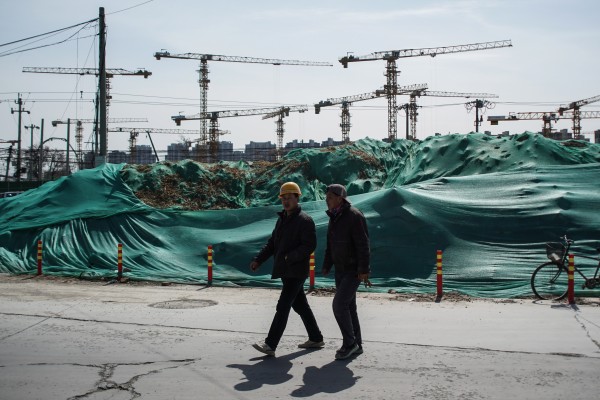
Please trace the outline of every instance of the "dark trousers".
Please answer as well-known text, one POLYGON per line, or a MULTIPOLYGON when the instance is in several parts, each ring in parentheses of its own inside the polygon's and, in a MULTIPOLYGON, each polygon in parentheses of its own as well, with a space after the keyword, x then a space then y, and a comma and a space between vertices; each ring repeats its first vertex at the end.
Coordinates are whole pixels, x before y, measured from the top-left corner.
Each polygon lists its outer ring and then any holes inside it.
POLYGON ((309 340, 319 342, 323 340, 322 335, 304 292, 304 285, 305 279, 282 278, 283 285, 277 305, 276 312, 267 337, 265 343, 273 349, 276 349, 286 327, 290 311, 292 309, 299 314, 306 329, 308 334, 309 340))
POLYGON ((362 339, 360 325, 357 313, 356 297, 356 293, 361 281, 358 277, 356 272, 335 272, 336 292, 333 302, 333 312, 343 337, 343 346, 348 347, 355 344, 362 345, 362 339))

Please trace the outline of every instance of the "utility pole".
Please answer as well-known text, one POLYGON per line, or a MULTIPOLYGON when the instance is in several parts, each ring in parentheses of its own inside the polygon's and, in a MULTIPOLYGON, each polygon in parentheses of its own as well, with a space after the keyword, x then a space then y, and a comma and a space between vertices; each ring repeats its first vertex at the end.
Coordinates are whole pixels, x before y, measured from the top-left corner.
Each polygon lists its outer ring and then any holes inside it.
POLYGON ((28 125, 30 126, 25 126, 26 129, 30 129, 31 135, 30 145, 29 156, 29 164, 27 170, 27 177, 28 181, 31 181, 33 177, 32 173, 33 163, 33 133, 34 129, 40 129, 40 127, 33 124, 28 125))
POLYGON ((23 112, 30 114, 30 111, 24 110, 22 107, 23 104, 20 93, 18 93, 18 100, 14 102, 18 105, 18 110, 11 109, 11 115, 18 111, 18 132, 17 155, 17 182, 20 183, 21 179, 20 170, 21 172, 21 127, 22 127, 21 123, 22 119, 21 116, 23 112))
POLYGON ((43 157, 44 125, 44 119, 41 119, 40 140, 40 146, 38 152, 38 182, 43 182, 43 157))
POLYGON ((100 95, 99 108, 99 125, 100 147, 99 156, 97 160, 97 164, 103 164, 106 162, 107 152, 107 126, 106 103, 107 99, 106 64, 106 37, 105 14, 104 7, 100 7, 99 10, 99 91, 100 95))

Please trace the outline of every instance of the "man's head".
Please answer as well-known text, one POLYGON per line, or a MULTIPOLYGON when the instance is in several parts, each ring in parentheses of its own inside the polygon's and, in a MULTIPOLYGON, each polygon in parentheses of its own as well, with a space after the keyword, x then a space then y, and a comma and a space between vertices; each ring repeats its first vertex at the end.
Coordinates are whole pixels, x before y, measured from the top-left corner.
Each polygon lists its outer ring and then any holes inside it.
POLYGON ((280 191, 279 198, 281 199, 282 205, 285 211, 288 212, 295 210, 298 206, 299 200, 301 193, 299 186, 293 182, 286 182, 281 186, 280 191))
POLYGON ((326 192, 326 202, 329 210, 337 208, 345 201, 347 202, 346 198, 347 196, 346 188, 342 185, 338 184, 332 184, 327 187, 326 192))

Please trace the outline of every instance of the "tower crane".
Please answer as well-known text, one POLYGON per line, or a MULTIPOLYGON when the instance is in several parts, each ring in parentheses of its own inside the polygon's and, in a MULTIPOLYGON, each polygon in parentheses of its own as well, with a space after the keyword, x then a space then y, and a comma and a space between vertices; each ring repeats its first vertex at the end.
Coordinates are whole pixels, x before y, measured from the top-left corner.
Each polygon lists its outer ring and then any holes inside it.
MULTIPOLYGON (((182 121, 189 120, 210 120, 209 147, 210 155, 215 159, 218 148, 218 136, 224 132, 218 130, 218 122, 219 118, 249 116, 260 115, 272 117, 279 116, 281 120, 291 112, 304 112, 308 110, 308 106, 304 105, 299 105, 295 106, 285 106, 266 108, 237 110, 215 111, 205 113, 201 113, 189 116, 181 115, 171 116, 172 120, 175 121, 176 125, 180 126, 182 121)), ((283 138, 283 123, 278 124, 277 129, 278 141, 281 146, 283 138)))
MULTIPOLYGON (((51 123, 53 127, 57 127, 60 124, 68 124, 67 133, 67 146, 69 145, 70 137, 70 124, 76 124, 76 133, 75 135, 77 147, 77 151, 76 156, 78 164, 78 167, 81 171, 83 162, 83 152, 82 148, 83 136, 83 123, 96 123, 95 119, 76 119, 67 118, 69 119, 53 120, 51 123)), ((106 121, 110 123, 127 123, 148 122, 146 118, 113 118, 106 121)), ((96 136, 96 151, 97 149, 97 138, 96 136)))
POLYGON ((109 129, 110 132, 129 132, 130 136, 129 141, 130 159, 130 163, 134 163, 136 161, 137 151, 136 144, 139 133, 146 133, 149 139, 157 162, 159 161, 159 158, 151 137, 151 133, 162 134, 177 134, 181 135, 186 134, 198 134, 200 131, 192 130, 173 129, 151 128, 140 128, 117 127, 109 129))
POLYGON ((409 94, 410 102, 398 107, 398 110, 402 109, 405 110, 407 116, 406 127, 406 140, 416 140, 416 127, 418 112, 417 113, 418 106, 416 102, 416 98, 421 96, 436 97, 451 97, 474 98, 478 99, 483 98, 497 98, 498 96, 494 94, 482 93, 466 93, 442 91, 431 91, 426 88, 424 89, 419 89, 415 90, 409 94), (409 129, 409 121, 410 123, 410 132, 409 129))
MULTIPOLYGON (((322 107, 337 105, 341 105, 342 110, 341 113, 341 121, 340 125, 342 132, 342 141, 347 144, 350 140, 349 136, 350 126, 351 128, 349 107, 353 102, 362 101, 378 98, 386 92, 378 89, 377 91, 360 94, 359 95, 347 96, 339 98, 331 98, 320 102, 314 105, 316 114, 319 114, 322 107)), ((427 89, 427 84, 413 84, 415 85, 402 86, 397 88, 397 94, 406 94, 421 89, 427 89)))
MULTIPOLYGON (((562 115, 558 112, 512 112, 507 116, 489 116, 487 120, 490 121, 491 125, 498 125, 499 121, 540 120, 544 121, 543 122, 542 134, 548 138, 552 138, 552 122, 556 122, 560 119, 573 119, 575 113, 573 109, 572 111, 563 111, 562 115)), ((587 111, 583 112, 579 111, 578 119, 591 119, 600 118, 600 111, 587 111)))
POLYGON ((273 111, 268 113, 262 117, 263 120, 277 117, 276 123, 277 145, 278 155, 277 153, 277 158, 280 159, 282 154, 283 148, 284 124, 283 118, 290 115, 288 114, 292 111, 302 113, 308 111, 308 108, 303 106, 295 107, 290 107, 282 106, 279 110, 273 111))
MULTIPOLYGON (((173 54, 165 50, 161 50, 153 55, 158 61, 162 58, 187 59, 197 60, 201 63, 198 71, 199 75, 200 95, 200 114, 207 114, 207 98, 208 86, 210 81, 208 77, 209 72, 208 65, 208 61, 216 61, 261 64, 269 64, 277 66, 283 65, 302 66, 332 66, 332 64, 325 62, 302 61, 296 60, 267 59, 263 58, 218 55, 208 54, 191 53, 173 54)), ((200 127, 202 140, 206 140, 207 134, 206 119, 200 119, 201 123, 200 127)))
POLYGON ((565 111, 572 110, 573 130, 573 135, 580 135, 581 131, 581 124, 580 126, 581 114, 580 107, 596 102, 600 100, 600 95, 577 101, 571 102, 570 104, 561 106, 558 110, 558 114, 562 116, 565 111))
POLYGON ((388 140, 395 140, 397 135, 397 112, 396 99, 397 93, 397 76, 399 72, 397 69, 396 60, 402 58, 422 56, 429 56, 434 57, 440 54, 444 54, 464 52, 484 50, 507 47, 512 47, 511 40, 504 40, 502 41, 486 42, 442 47, 381 51, 362 56, 348 55, 339 59, 339 62, 347 69, 349 62, 356 62, 380 60, 385 60, 387 63, 385 75, 387 79, 386 85, 384 87, 386 96, 388 100, 388 140))
MULTIPOLYGON (((101 69, 97 68, 73 68, 51 67, 23 67, 23 72, 28 73, 66 74, 87 75, 101 76, 101 69)), ((108 109, 111 97, 109 93, 110 87, 110 79, 117 75, 128 76, 142 76, 146 79, 153 74, 145 69, 140 69, 133 71, 120 68, 105 68, 106 84, 106 109, 108 109)), ((108 148, 108 137, 100 132, 100 151, 101 155, 105 156, 108 148)), ((106 110, 106 117, 108 114, 108 110, 106 110)))

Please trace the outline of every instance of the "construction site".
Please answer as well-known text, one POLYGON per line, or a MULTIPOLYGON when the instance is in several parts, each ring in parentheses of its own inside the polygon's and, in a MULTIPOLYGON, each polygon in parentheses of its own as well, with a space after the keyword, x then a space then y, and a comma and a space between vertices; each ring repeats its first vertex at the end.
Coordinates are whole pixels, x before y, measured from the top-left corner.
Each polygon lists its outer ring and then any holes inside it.
MULTIPOLYGON (((0 201, 0 272, 23 273, 31 271, 29 245, 43 236, 74 235, 79 246, 88 247, 81 255, 73 243, 53 242, 48 249, 48 273, 105 279, 111 274, 112 243, 125 243, 131 279, 148 280, 201 281, 206 246, 214 244, 222 267, 222 283, 271 285, 267 277, 252 277, 242 267, 267 232, 279 199, 274 195, 283 181, 296 181, 302 188, 302 205, 315 217, 318 233, 327 227, 322 208, 327 184, 345 184, 353 202, 363 207, 375 240, 373 264, 381 290, 398 287, 427 291, 431 283, 430 261, 437 248, 448 248, 451 263, 463 259, 449 283, 466 294, 513 297, 529 293, 528 260, 549 236, 559 236, 564 230, 577 231, 589 241, 581 244, 593 248, 594 217, 583 218, 596 202, 596 179, 581 180, 596 172, 600 158, 600 132, 583 132, 581 121, 600 117, 599 111, 587 111, 585 107, 600 101, 600 95, 549 107, 547 112, 511 112, 503 116, 492 112, 500 96, 492 93, 448 91, 422 83, 399 83, 399 62, 422 57, 431 59, 512 51, 512 40, 381 51, 360 55, 349 53, 333 62, 248 57, 162 50, 152 53, 154 63, 182 63, 197 71, 197 82, 182 81, 182 85, 199 85, 198 113, 181 112, 170 116, 170 128, 147 127, 153 116, 120 118, 108 117, 117 76, 152 83, 151 68, 107 68, 106 14, 102 7, 97 18, 81 24, 97 26, 98 50, 97 68, 21 67, 26 74, 69 75, 96 77, 94 115, 53 118, 25 126, 21 120, 31 112, 19 94, 10 112, 18 119, 17 139, 3 142, 0 157, 4 160, 3 192, 24 193, 0 201), (212 91, 224 80, 212 79, 208 69, 228 65, 236 71, 249 64, 319 70, 338 68, 337 74, 344 74, 358 63, 376 64, 384 77, 380 86, 363 93, 315 100, 307 104, 292 103, 266 107, 209 109, 209 86, 212 91), (417 136, 419 118, 425 113, 418 101, 429 98, 455 98, 474 126, 465 133, 435 133, 417 136), (304 140, 286 135, 285 124, 300 114, 319 120, 328 109, 338 115, 339 126, 324 128, 328 138, 304 140), (235 133, 221 128, 232 120, 275 122, 271 141, 256 141, 247 136, 245 148, 237 148, 224 137, 235 133), (379 138, 353 136, 352 110, 378 100, 386 106, 375 109, 378 121, 385 118, 386 134, 379 138), (510 125, 536 120, 540 131, 510 134, 508 130, 493 134, 483 126, 510 125), (514 256, 481 266, 479 258, 496 253, 491 243, 503 243, 514 256), (159 226, 161 231, 177 230, 193 240, 181 241, 178 234, 164 234, 150 241, 132 239, 149 235, 159 226), (520 221, 527 215, 548 220, 545 228, 523 227, 520 221), (452 215, 470 215, 475 227, 456 224, 447 212, 454 207, 452 215), (180 137, 165 150, 154 146, 158 137, 180 137), (261 220, 258 238, 236 237, 255 225, 261 220), (129 149, 115 149, 109 143, 127 136, 129 149), (557 187, 571 187, 567 182, 580 182, 579 193, 557 191, 557 187), (237 234, 230 232, 226 214, 240 223, 237 234), (573 130, 555 128, 560 119, 570 123, 573 130), (45 137, 44 126, 65 135, 45 137), (522 204, 523 196, 536 197, 536 202, 522 204), (178 257, 165 252, 177 247, 178 257), (503 217, 504 225, 489 216, 503 217), (92 240, 89 231, 103 238, 92 240), (492 282, 495 290, 484 288, 492 282), (59 142, 59 149, 48 146, 59 142)), ((318 248, 317 260, 324 249, 318 248)))

